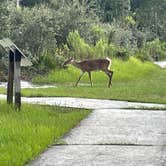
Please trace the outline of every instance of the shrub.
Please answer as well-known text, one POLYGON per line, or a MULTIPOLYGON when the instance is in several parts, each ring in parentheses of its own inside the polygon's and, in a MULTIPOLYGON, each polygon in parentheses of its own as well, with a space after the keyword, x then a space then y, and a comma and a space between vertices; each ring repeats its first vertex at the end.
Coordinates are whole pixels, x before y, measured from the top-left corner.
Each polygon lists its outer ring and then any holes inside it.
POLYGON ((91 45, 85 42, 83 38, 82 39, 78 32, 79 31, 73 31, 75 32, 70 32, 68 38, 67 37, 68 44, 70 49, 69 50, 70 53, 68 55, 72 56, 78 59, 92 58, 111 57, 117 57, 123 60, 127 60, 129 58, 130 54, 129 50, 123 47, 116 47, 114 44, 110 43, 105 39, 101 39, 97 41, 95 46, 93 45, 91 45))
POLYGON ((136 54, 136 57, 142 60, 143 61, 148 60, 152 61, 153 60, 161 60, 166 59, 166 43, 162 42, 161 43, 159 39, 156 39, 156 40, 149 42, 145 43, 143 47, 138 50, 136 54))
POLYGON ((81 59, 85 58, 89 58, 93 57, 92 50, 90 46, 86 43, 85 42, 83 38, 81 38, 78 32, 79 31, 73 31, 75 32, 70 32, 67 39, 68 44, 71 49, 72 52, 73 50, 73 56, 76 58, 81 58, 81 59))
POLYGON ((44 51, 43 51, 41 55, 37 57, 36 58, 34 61, 34 66, 41 72, 47 72, 55 68, 59 68, 61 67, 64 60, 64 58, 56 52, 54 51, 50 51, 46 50, 44 51))

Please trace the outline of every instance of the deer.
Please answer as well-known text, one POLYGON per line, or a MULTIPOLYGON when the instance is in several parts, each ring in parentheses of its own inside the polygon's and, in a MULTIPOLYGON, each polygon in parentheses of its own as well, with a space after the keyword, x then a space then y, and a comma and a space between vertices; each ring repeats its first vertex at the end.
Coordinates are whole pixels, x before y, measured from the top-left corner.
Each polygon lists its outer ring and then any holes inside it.
POLYGON ((111 84, 112 86, 112 81, 113 71, 112 71, 109 69, 111 65, 111 59, 107 58, 99 59, 93 59, 89 60, 77 61, 72 58, 70 58, 64 62, 63 67, 65 67, 69 64, 70 64, 77 68, 81 70, 81 74, 75 84, 75 88, 77 86, 80 80, 86 71, 88 73, 90 81, 91 87, 93 86, 91 74, 92 71, 102 71, 109 77, 109 81, 108 85, 109 89, 111 84))

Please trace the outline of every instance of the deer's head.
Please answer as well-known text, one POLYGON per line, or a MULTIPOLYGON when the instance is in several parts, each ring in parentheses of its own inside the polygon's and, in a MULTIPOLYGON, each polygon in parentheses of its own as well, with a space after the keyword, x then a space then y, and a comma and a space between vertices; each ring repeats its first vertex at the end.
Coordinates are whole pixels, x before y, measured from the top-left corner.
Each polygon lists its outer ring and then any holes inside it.
POLYGON ((68 64, 73 64, 71 63, 75 60, 72 58, 70 58, 64 62, 63 65, 64 69, 68 64))

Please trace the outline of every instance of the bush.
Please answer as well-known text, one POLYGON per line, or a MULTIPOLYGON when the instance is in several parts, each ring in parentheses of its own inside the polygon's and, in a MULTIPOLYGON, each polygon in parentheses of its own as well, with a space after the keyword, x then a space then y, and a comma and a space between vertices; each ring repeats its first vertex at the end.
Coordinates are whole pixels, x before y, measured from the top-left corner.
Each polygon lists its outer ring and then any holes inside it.
POLYGON ((69 50, 70 53, 68 55, 72 56, 75 58, 79 59, 92 58, 111 57, 115 57, 119 58, 123 60, 127 60, 129 58, 130 54, 129 50, 123 47, 116 47, 114 44, 108 43, 109 42, 105 39, 101 39, 97 41, 95 46, 93 45, 91 45, 85 42, 83 38, 82 39, 78 32, 79 31, 73 31, 75 32, 70 32, 68 38, 67 37, 68 44, 70 49, 69 50))
POLYGON ((10 10, 9 16, 10 28, 10 37, 28 56, 32 57, 37 56, 43 52, 43 50, 44 50, 57 47, 56 46, 55 34, 54 21, 54 16, 52 12, 49 8, 45 6, 35 7, 31 9, 27 8, 25 8, 22 10, 16 10, 13 6, 9 6, 10 10))
POLYGON ((160 45, 159 56, 161 57, 158 57, 162 60, 166 60, 166 42, 161 42, 160 45))
POLYGON ((148 60, 150 61, 155 60, 161 60, 166 59, 166 43, 164 42, 160 42, 160 40, 158 39, 155 40, 150 42, 145 43, 143 47, 138 50, 135 56, 143 61, 148 60))
POLYGON ((147 61, 152 61, 152 60, 151 56, 146 52, 144 53, 141 51, 139 51, 135 53, 134 57, 136 57, 136 58, 141 60, 142 62, 147 61))
POLYGON ((34 66, 36 66, 40 72, 45 71, 43 72, 48 72, 48 71, 53 69, 55 68, 59 68, 61 67, 64 60, 64 58, 56 52, 54 51, 50 51, 46 50, 44 51, 43 51, 41 55, 36 58, 34 62, 34 66))
POLYGON ((93 57, 92 48, 88 45, 90 44, 85 43, 84 39, 80 37, 79 33, 77 32, 79 31, 73 31, 75 32, 70 32, 67 38, 67 40, 69 47, 73 53, 73 57, 81 59, 86 58, 91 58, 93 57))

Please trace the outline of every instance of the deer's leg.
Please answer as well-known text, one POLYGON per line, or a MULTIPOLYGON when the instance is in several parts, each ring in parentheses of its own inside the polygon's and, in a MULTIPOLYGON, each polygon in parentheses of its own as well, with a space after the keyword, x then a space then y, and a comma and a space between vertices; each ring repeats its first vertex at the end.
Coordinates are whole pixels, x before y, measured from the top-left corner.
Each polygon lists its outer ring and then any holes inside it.
POLYGON ((112 81, 113 71, 109 71, 111 72, 110 79, 108 87, 110 87, 111 84, 112 86, 112 81))
POLYGON ((91 72, 88 72, 89 77, 91 85, 91 88, 93 86, 91 76, 91 72))
POLYGON ((85 72, 82 72, 77 81, 75 85, 76 87, 77 85, 84 73, 85 72))
POLYGON ((108 86, 110 89, 110 85, 112 85, 112 81, 113 71, 109 70, 108 69, 105 73, 107 74, 109 78, 109 82, 108 86))

